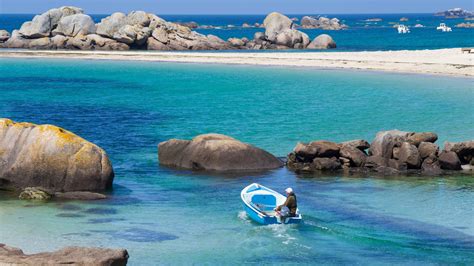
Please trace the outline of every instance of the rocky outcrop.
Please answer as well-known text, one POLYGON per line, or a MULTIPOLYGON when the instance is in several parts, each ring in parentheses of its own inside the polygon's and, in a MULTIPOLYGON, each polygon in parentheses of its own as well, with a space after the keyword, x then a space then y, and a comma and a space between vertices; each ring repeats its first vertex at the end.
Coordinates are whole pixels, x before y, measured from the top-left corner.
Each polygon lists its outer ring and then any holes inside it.
POLYGON ((99 191, 111 188, 114 175, 111 163, 104 150, 72 133, 61 128, 51 125, 37 125, 30 123, 18 123, 8 119, 0 119, 0 187, 10 189, 20 189, 28 187, 41 187, 55 192, 74 191, 99 191))
POLYGON ((444 11, 435 13, 434 15, 437 16, 443 16, 447 18, 457 18, 474 17, 474 12, 470 11, 464 10, 461 8, 455 8, 444 11))
MULTIPOLYGON (((144 50, 217 50, 240 49, 306 49, 311 41, 307 34, 297 30, 293 20, 279 13, 274 12, 268 15, 264 21, 265 33, 258 33, 253 40, 234 38, 225 41, 214 35, 204 35, 190 29, 198 26, 194 23, 176 23, 168 22, 153 14, 142 11, 133 11, 128 14, 118 12, 102 19, 99 23, 95 24, 90 16, 83 13, 82 9, 75 7, 64 7, 56 9, 52 9, 36 17, 31 21, 24 23, 20 30, 14 30, 10 38, 5 32, 0 37, 0 48, 50 49, 106 50, 127 50, 131 49, 144 50)), ((331 37, 325 35, 316 37, 310 49, 321 49, 336 48, 335 44, 331 37)), ((262 27, 257 22, 254 27, 262 27)))
POLYGON ((218 134, 204 134, 196 137, 191 140, 185 140, 173 139, 163 142, 158 145, 158 155, 160 163, 165 166, 196 170, 229 171, 253 171, 274 169, 282 166, 283 164, 280 160, 269 153, 263 150, 230 137, 218 134))
POLYGON ((438 138, 437 134, 430 132, 410 132, 395 130, 378 132, 371 144, 364 140, 355 140, 343 142, 339 144, 327 141, 315 141, 308 143, 298 143, 294 149, 287 157, 287 167, 291 170, 298 172, 331 171, 342 169, 359 172, 373 171, 383 175, 391 175, 405 173, 419 173, 427 175, 438 175, 450 171, 457 170, 472 171, 474 163, 474 141, 470 141, 455 143, 446 143, 445 148, 440 154, 438 145, 434 143, 438 138))
POLYGON ((333 30, 339 30, 346 29, 349 27, 348 26, 342 23, 341 23, 339 19, 335 18, 330 19, 326 17, 317 17, 305 16, 301 19, 300 23, 302 28, 307 29, 312 29, 333 30))
POLYGON ((318 36, 307 46, 307 49, 331 49, 336 48, 336 44, 332 37, 326 34, 322 34, 318 36))
POLYGON ((26 254, 20 249, 8 246, 4 244, 0 244, 0 264, 5 265, 61 265, 65 264, 72 265, 110 266, 119 266, 126 265, 129 257, 127 250, 123 249, 88 248, 84 247, 67 247, 57 251, 51 252, 46 252, 28 255, 26 254))

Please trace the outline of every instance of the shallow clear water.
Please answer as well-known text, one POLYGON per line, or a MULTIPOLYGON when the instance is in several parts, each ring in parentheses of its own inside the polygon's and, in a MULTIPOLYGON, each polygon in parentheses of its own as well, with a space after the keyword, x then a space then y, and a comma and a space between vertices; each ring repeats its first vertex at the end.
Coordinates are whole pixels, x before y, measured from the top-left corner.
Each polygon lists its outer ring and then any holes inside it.
MULTIPOLYGON (((454 28, 456 24, 468 22, 462 18, 456 19, 447 19, 429 14, 330 14, 330 18, 337 17, 351 28, 347 30, 339 31, 309 30, 303 30, 312 39, 323 33, 330 34, 336 42, 338 47, 335 51, 398 50, 432 49, 462 47, 474 47, 474 29, 454 28), (399 23, 401 17, 406 17, 410 20, 402 23, 412 28, 410 34, 398 34, 396 28, 393 28, 393 23, 399 23), (453 32, 445 33, 435 30, 440 23, 444 23, 453 28, 453 32), (370 18, 382 18, 382 22, 365 22, 370 18), (417 24, 422 24, 426 28, 413 28, 417 24)), ((241 28, 242 23, 262 23, 266 15, 159 15, 165 20, 175 22, 187 22, 194 21, 201 25, 210 25, 224 27, 220 29, 196 29, 199 33, 216 35, 224 39, 232 37, 246 37, 252 39, 255 32, 264 30, 255 28, 241 28), (227 28, 230 24, 236 27, 227 28)), ((34 15, 30 14, 0 14, 0 29, 5 29, 9 31, 20 28, 25 21, 30 21, 34 15)), ((92 15, 93 19, 97 22, 108 15, 92 15)), ((299 14, 293 14, 288 17, 301 19, 304 15, 299 14)), ((316 52, 309 50, 304 50, 308 52, 316 52)))
POLYGON ((101 61, 0 59, 0 116, 19 121, 54 124, 72 131, 104 148, 111 157, 116 175, 114 189, 108 200, 97 202, 63 202, 35 203, 17 200, 5 194, 0 195, 0 241, 33 252, 51 250, 68 245, 115 247, 128 248, 132 264, 188 264, 194 262, 214 264, 266 263, 379 264, 474 264, 474 177, 465 175, 438 178, 402 177, 299 176, 284 169, 241 176, 198 173, 168 169, 158 165, 156 144, 170 138, 190 138, 198 134, 212 132, 227 134, 265 149, 279 156, 285 156, 297 142, 324 139, 339 141, 363 137, 370 141, 377 131, 394 128, 417 131, 436 131, 440 137, 439 142, 474 139, 474 101, 473 80, 430 76, 293 68, 101 61), (239 196, 240 190, 250 182, 259 182, 277 190, 292 186, 297 193, 305 224, 298 226, 260 226, 248 220, 243 212, 239 196))

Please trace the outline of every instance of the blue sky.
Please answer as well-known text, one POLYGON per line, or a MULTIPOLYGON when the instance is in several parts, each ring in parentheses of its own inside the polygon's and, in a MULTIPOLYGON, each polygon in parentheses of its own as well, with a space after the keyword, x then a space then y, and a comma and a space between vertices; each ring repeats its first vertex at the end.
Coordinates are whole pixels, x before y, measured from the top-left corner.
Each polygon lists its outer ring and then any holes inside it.
POLYGON ((66 5, 82 6, 88 14, 108 14, 117 11, 128 12, 132 10, 143 10, 159 14, 265 14, 272 11, 277 11, 288 14, 314 14, 347 13, 430 13, 456 7, 473 10, 474 0, 234 0, 230 1, 220 0, 73 0, 0 0, 0 13, 39 13, 51 8, 66 5))

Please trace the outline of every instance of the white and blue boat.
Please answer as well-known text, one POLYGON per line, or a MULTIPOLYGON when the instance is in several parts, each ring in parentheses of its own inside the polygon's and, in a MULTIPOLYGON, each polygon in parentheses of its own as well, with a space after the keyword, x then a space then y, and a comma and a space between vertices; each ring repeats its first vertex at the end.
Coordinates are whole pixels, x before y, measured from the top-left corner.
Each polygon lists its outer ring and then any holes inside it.
POLYGON ((286 201, 286 197, 279 193, 260 184, 254 183, 244 188, 241 192, 241 198, 244 204, 244 208, 248 216, 253 220, 258 223, 266 225, 273 224, 296 224, 302 222, 302 217, 297 208, 296 217, 287 217, 282 220, 281 216, 273 209, 282 204, 286 201))

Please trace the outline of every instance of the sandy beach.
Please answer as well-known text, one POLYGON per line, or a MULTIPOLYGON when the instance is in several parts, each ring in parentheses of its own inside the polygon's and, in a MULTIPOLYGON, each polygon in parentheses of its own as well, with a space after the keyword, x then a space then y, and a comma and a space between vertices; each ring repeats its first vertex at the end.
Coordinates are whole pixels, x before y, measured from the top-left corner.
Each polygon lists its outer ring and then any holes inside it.
POLYGON ((474 76, 474 54, 462 53, 460 47, 451 49, 402 51, 349 52, 269 52, 265 53, 249 52, 180 52, 120 51, 83 51, 49 50, 0 50, 0 57, 5 58, 54 58, 77 59, 116 60, 151 61, 164 62, 206 63, 278 66, 313 67, 324 68, 350 69, 373 70, 420 74, 431 74, 470 77, 474 76))

